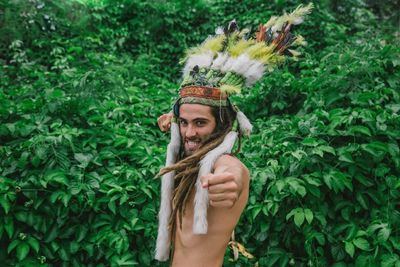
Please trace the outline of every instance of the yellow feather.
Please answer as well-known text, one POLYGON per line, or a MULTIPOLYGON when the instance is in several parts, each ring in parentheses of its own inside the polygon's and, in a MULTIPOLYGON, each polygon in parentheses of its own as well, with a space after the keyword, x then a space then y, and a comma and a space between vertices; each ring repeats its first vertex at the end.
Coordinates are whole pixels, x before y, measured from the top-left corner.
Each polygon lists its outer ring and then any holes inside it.
POLYGON ((293 24, 294 21, 300 19, 306 15, 310 13, 313 8, 313 4, 311 3, 304 7, 301 5, 298 6, 293 12, 288 15, 287 16, 287 21, 291 24, 293 24))
POLYGON ((241 39, 243 40, 238 41, 235 45, 230 48, 228 52, 233 57, 237 57, 243 53, 247 48, 253 44, 254 44, 254 40, 247 40, 241 39))
POLYGON ((308 5, 304 7, 301 5, 300 5, 291 13, 290 14, 291 16, 300 17, 304 16, 311 13, 311 10, 314 8, 313 3, 309 3, 308 5))
POLYGON ((292 45, 304 46, 308 44, 307 43, 305 40, 303 36, 299 35, 297 35, 295 40, 292 45))
POLYGON ((275 22, 275 23, 271 26, 276 28, 276 31, 281 31, 284 23, 287 21, 287 14, 286 14, 284 15, 283 15, 277 18, 275 22))
POLYGON ((218 36, 207 39, 203 45, 202 44, 201 49, 205 51, 210 50, 214 52, 218 52, 222 49, 223 43, 223 42, 225 39, 225 35, 218 35, 218 36))
POLYGON ((229 51, 232 47, 236 45, 236 44, 239 40, 239 32, 232 32, 234 33, 230 34, 229 39, 228 37, 227 48, 225 48, 229 51))
POLYGON ((274 25, 278 18, 277 16, 272 16, 264 25, 264 27, 268 28, 267 29, 274 25))
POLYGON ((246 51, 250 58, 253 59, 257 60, 265 56, 270 54, 273 53, 273 48, 270 46, 265 46, 267 45, 263 42, 258 42, 247 49, 246 51))
POLYGON ((301 53, 295 50, 289 49, 287 50, 291 53, 293 53, 291 54, 295 57, 297 57, 301 55, 301 53))
POLYGON ((182 60, 183 62, 187 60, 187 59, 190 55, 199 54, 206 52, 211 50, 211 51, 215 53, 221 50, 225 39, 225 35, 219 35, 207 39, 200 45, 196 47, 191 48, 186 51, 186 57, 182 60))

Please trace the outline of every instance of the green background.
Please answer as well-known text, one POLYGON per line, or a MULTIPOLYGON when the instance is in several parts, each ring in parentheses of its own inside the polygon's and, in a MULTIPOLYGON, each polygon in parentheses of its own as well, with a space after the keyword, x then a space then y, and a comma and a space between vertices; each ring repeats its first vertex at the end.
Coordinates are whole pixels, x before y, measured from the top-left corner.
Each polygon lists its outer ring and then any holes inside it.
MULTIPOLYGON (((238 1, 141 1, 137 0, 101 1, 0 0, 0 266, 168 266, 153 260, 157 223, 160 181, 153 178, 164 163, 168 135, 157 130, 156 117, 169 111, 178 91, 182 66, 178 64, 186 49, 200 43, 218 27, 235 18, 241 28, 248 27, 253 31, 271 16, 292 11, 301 1, 238 1)), ((236 238, 255 258, 248 258, 241 254, 235 262, 232 251, 227 249, 223 266, 400 266, 400 57, 399 8, 396 1, 348 0, 334 1, 314 1, 315 10, 295 32, 304 36, 309 44, 300 51, 304 54, 298 62, 290 61, 233 100, 253 122, 254 134, 244 142, 240 158, 250 169, 252 178, 249 202, 236 230, 236 238)))

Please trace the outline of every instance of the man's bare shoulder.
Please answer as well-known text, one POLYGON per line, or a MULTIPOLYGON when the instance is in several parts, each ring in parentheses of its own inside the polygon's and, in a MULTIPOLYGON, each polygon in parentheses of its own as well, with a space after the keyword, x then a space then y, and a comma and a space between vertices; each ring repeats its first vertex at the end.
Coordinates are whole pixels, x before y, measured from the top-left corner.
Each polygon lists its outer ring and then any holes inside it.
POLYGON ((234 169, 236 169, 240 171, 241 176, 243 176, 247 178, 249 178, 250 174, 248 168, 237 158, 233 156, 226 154, 224 154, 218 158, 215 164, 215 169, 220 168, 224 169, 224 171, 228 171, 234 169))

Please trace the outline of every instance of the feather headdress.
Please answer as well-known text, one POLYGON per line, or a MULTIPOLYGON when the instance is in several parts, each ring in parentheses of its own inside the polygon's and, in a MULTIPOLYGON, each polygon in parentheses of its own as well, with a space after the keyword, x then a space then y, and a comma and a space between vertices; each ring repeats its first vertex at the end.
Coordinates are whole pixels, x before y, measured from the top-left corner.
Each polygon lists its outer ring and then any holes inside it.
MULTIPOLYGON (((178 104, 193 103, 219 107, 231 105, 228 97, 233 94, 240 93, 243 88, 249 87, 262 78, 266 71, 272 71, 288 57, 296 58, 301 54, 292 47, 305 44, 304 38, 299 35, 294 35, 291 31, 294 26, 303 22, 305 16, 311 12, 314 5, 310 4, 306 6, 300 6, 290 13, 279 17, 272 17, 264 24, 259 25, 255 38, 248 38, 248 29, 240 30, 235 20, 231 21, 225 28, 218 27, 214 36, 209 37, 200 45, 188 50, 184 59, 183 77, 178 104)), ((242 135, 249 135, 252 129, 252 125, 244 114, 235 107, 236 113, 236 122, 221 144, 206 154, 199 163, 199 172, 195 188, 193 233, 198 234, 206 234, 208 226, 207 221, 208 197, 208 190, 201 188, 200 177, 211 172, 216 160, 225 153, 230 153, 240 133, 242 135)), ((167 223, 171 215, 171 200, 173 185, 174 173, 167 173, 162 178, 162 188, 161 205, 159 215, 159 225, 155 259, 164 261, 169 258, 171 238, 167 223)), ((167 150, 167 159, 166 166, 170 166, 176 162, 180 144, 179 126, 173 121, 171 132, 171 141, 167 150)))

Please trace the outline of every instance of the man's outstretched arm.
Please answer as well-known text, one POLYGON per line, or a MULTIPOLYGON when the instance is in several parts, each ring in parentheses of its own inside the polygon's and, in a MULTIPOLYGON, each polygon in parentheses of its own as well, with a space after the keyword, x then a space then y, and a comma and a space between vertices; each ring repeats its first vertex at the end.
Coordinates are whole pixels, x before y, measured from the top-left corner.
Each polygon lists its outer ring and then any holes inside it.
POLYGON ((244 192, 248 193, 249 187, 249 171, 238 159, 229 155, 224 155, 219 157, 214 166, 214 173, 200 177, 204 188, 208 188, 210 206, 222 208, 232 208, 240 197, 244 192))

